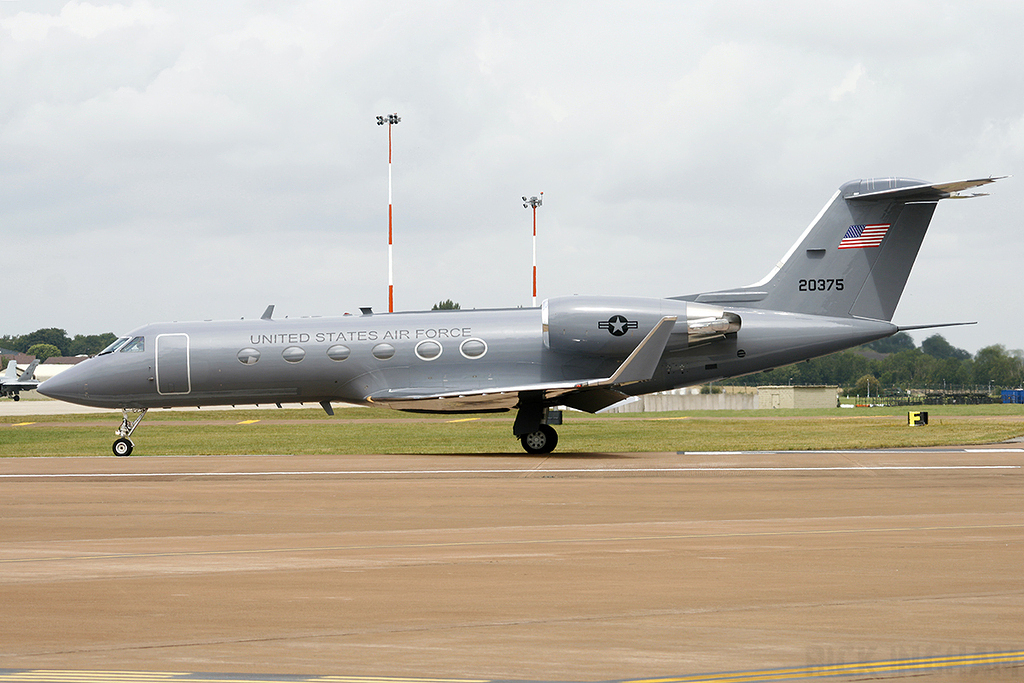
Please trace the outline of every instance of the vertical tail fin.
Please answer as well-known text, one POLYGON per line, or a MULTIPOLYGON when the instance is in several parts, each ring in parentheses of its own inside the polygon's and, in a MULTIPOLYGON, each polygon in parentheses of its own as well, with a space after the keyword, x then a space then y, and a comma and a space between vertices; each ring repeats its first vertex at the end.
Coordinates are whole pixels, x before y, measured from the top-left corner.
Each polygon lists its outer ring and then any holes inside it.
POLYGON ((979 196, 959 194, 965 190, 993 182, 999 178, 992 178, 935 184, 903 178, 854 180, 842 185, 789 251, 763 280, 750 286, 684 298, 703 302, 840 317, 856 317, 890 321, 901 296, 938 201, 945 198, 979 196))
POLYGON ((40 363, 39 359, 34 359, 29 365, 19 378, 21 380, 33 380, 35 371, 40 363))

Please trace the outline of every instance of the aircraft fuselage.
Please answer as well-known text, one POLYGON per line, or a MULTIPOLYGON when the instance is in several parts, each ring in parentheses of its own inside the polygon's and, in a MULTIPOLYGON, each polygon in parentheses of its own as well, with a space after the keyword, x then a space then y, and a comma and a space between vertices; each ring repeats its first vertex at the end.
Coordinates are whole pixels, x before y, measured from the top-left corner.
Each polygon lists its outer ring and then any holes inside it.
MULTIPOLYGON (((539 308, 423 312, 312 318, 147 324, 125 336, 122 346, 77 365, 46 383, 46 395, 85 405, 135 409, 164 407, 250 404, 342 402, 367 405, 374 403, 415 410, 473 412, 479 409, 456 400, 423 402, 400 400, 411 394, 483 393, 503 385, 524 387, 609 376, 666 314, 678 317, 652 378, 617 388, 625 395, 639 395, 757 371, 832 352, 894 333, 891 323, 734 308, 743 327, 708 344, 690 337, 686 321, 706 317, 708 307, 678 300, 613 297, 566 297, 549 301, 539 308), (403 395, 389 395, 399 387, 403 395)), ((479 411, 515 408, 519 395, 509 392, 506 402, 492 396, 479 411)))

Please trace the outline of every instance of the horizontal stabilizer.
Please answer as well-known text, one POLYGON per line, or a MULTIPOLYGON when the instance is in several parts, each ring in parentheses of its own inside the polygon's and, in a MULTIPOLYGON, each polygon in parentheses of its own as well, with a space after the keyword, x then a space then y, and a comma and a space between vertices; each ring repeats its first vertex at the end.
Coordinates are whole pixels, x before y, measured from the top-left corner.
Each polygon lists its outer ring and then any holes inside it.
MULTIPOLYGON (((1008 176, 989 177, 989 178, 916 185, 869 191, 862 191, 866 188, 849 187, 843 198, 850 200, 876 200, 880 199, 906 201, 935 201, 947 198, 967 198, 979 196, 986 196, 985 193, 974 193, 966 195, 958 194, 965 190, 992 183, 1008 176)), ((879 184, 879 181, 870 181, 874 184, 879 184)))
POLYGON ((929 329, 943 327, 974 325, 977 324, 977 320, 972 322, 958 322, 946 323, 928 324, 905 326, 898 326, 898 332, 908 331, 912 330, 929 329))

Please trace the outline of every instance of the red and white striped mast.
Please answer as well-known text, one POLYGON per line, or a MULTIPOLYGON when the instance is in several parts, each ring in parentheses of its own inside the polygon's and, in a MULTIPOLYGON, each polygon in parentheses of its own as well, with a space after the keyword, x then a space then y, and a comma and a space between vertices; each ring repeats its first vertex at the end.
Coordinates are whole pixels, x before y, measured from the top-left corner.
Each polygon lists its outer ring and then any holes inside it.
POLYGON ((533 295, 532 304, 535 308, 537 304, 537 244, 536 240, 537 236, 537 208, 542 205, 543 195, 542 191, 539 198, 536 196, 529 198, 522 196, 524 208, 533 208, 533 266, 532 270, 533 282, 533 295))
POLYGON ((400 122, 400 118, 396 113, 376 117, 378 125, 388 124, 388 292, 389 312, 394 312, 393 281, 393 219, 392 196, 392 141, 391 126, 400 122))

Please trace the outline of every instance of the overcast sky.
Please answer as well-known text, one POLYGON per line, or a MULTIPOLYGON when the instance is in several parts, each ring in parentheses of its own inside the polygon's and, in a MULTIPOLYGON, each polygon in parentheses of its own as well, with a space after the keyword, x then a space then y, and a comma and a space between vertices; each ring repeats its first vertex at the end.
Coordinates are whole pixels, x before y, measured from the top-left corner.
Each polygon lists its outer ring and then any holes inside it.
POLYGON ((940 181, 1017 174, 989 187, 990 197, 940 203, 894 320, 898 325, 978 320, 978 326, 941 330, 950 342, 972 352, 992 343, 1024 348, 1024 243, 1022 239, 1024 135, 1024 3, 1014 0, 985 2, 428 2, 54 2, 0 1, 0 232, 3 242, 1 334, 20 334, 55 325, 73 334, 122 333, 151 321, 257 317, 272 303, 280 316, 338 315, 365 306, 387 311, 387 130, 374 117, 397 111, 393 159, 396 310, 421 310, 449 297, 468 309, 531 305, 531 220, 519 197, 545 192, 538 218, 539 297, 573 294, 672 296, 749 284, 766 275, 843 181, 893 175, 940 181))

